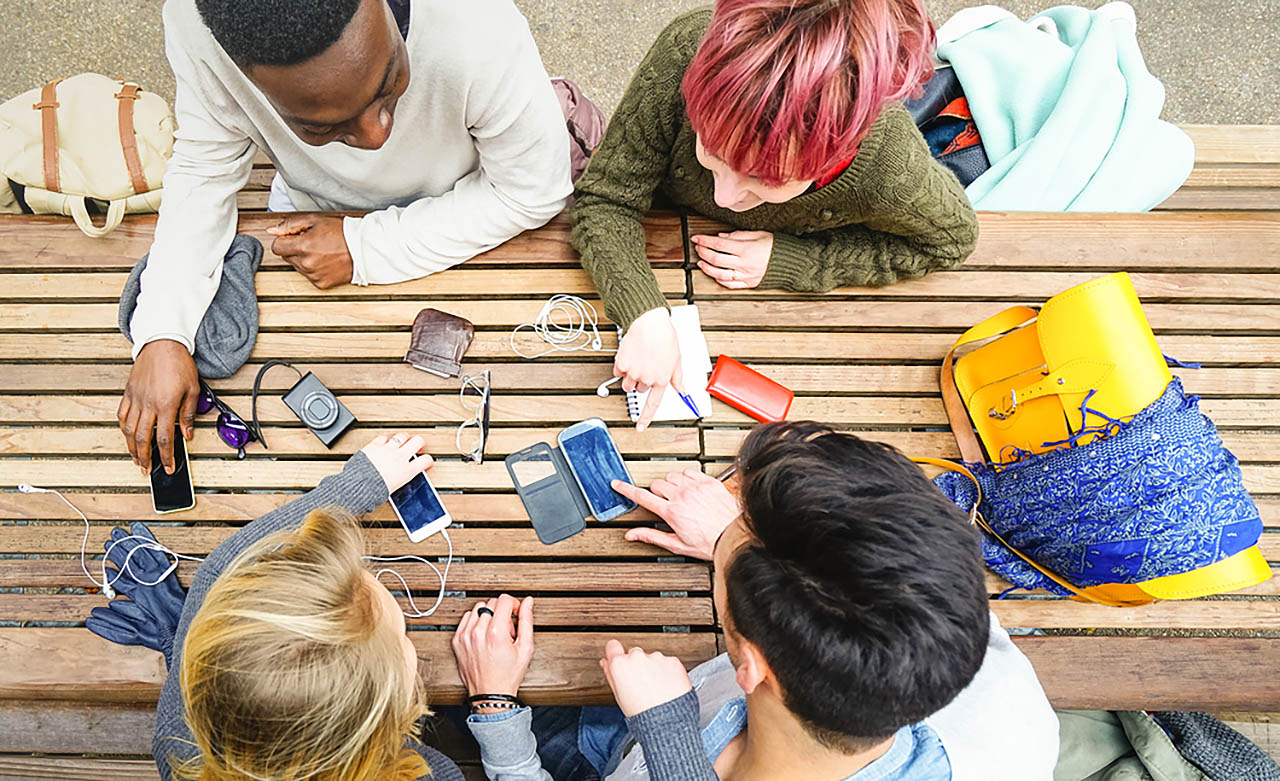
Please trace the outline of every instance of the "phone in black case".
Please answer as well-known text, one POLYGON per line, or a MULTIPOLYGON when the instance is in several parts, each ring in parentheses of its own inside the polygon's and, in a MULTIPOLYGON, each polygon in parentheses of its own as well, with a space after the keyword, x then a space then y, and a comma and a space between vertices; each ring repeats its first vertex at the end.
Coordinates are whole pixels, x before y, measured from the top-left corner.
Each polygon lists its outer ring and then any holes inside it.
POLYGON ((191 509, 196 504, 184 437, 175 429, 173 440, 173 447, 175 470, 171 475, 167 473, 161 460, 155 433, 152 434, 150 483, 154 509, 157 515, 191 509))
POLYGON ((565 475, 572 474, 559 451, 541 441, 508 456, 505 460, 507 468, 539 538, 545 544, 552 544, 584 530, 586 517, 590 512, 580 491, 568 483, 565 475))

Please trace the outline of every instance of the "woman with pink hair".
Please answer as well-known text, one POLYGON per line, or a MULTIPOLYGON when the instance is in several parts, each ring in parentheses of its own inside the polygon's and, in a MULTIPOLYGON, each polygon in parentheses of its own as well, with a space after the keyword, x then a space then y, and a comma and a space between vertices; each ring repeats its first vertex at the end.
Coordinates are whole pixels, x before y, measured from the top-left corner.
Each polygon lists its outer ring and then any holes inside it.
POLYGON ((662 33, 640 65, 584 175, 577 181, 572 239, 601 294, 608 316, 626 330, 613 367, 626 389, 656 387, 636 427, 646 428, 668 383, 683 391, 677 342, 666 302, 648 265, 641 219, 658 191, 679 206, 736 227, 736 231, 691 237, 700 270, 728 289, 767 287, 821 293, 841 285, 878 286, 960 264, 975 247, 978 220, 957 179, 933 158, 901 101, 932 74, 933 28, 921 0, 718 0, 713 10, 694 11, 677 18, 662 33))

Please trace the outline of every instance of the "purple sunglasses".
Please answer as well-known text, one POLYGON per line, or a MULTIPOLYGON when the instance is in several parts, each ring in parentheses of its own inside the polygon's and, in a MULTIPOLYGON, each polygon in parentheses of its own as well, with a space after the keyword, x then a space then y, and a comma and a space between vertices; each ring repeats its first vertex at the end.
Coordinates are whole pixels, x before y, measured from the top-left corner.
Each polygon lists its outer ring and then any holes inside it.
POLYGON ((224 443, 238 450, 238 458, 245 458, 245 446, 250 442, 260 440, 251 427, 227 405, 219 399, 202 379, 200 385, 200 394, 197 400, 197 414, 204 414, 216 408, 220 411, 217 421, 217 433, 224 443))

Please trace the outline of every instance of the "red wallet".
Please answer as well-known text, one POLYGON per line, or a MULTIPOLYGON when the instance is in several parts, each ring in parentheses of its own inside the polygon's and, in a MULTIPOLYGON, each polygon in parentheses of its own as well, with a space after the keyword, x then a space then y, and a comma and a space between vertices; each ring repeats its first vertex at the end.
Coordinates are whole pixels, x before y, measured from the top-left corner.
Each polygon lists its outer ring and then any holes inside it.
POLYGON ((721 355, 717 360, 706 389, 714 397, 760 421, 767 422, 778 422, 786 419, 794 396, 793 392, 784 386, 730 357, 721 355))

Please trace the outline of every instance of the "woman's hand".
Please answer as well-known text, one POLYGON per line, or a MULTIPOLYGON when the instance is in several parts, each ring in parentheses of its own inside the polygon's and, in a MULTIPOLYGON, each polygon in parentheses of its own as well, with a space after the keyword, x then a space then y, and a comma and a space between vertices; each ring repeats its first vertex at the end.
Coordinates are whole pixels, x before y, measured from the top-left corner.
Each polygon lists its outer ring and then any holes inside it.
POLYGON ((459 673, 470 695, 491 694, 516 695, 525 675, 534 651, 533 598, 527 597, 519 603, 509 595, 503 594, 499 598, 480 603, 462 616, 452 641, 459 673), (513 620, 518 605, 518 621, 513 620))
POLYGON ((736 231, 715 235, 695 235, 690 238, 699 257, 698 265, 701 270, 722 286, 731 289, 755 288, 760 284, 767 269, 773 246, 773 234, 765 231, 736 231))
POLYGON ((399 432, 390 437, 380 436, 375 438, 360 451, 367 456, 383 479, 389 492, 393 492, 408 483, 413 477, 428 470, 434 462, 430 455, 421 454, 425 443, 422 437, 410 435, 406 432, 399 432))
POLYGON ((617 480, 612 483, 613 490, 656 514, 672 528, 674 534, 643 526, 627 530, 625 537, 628 541, 643 542, 663 548, 675 554, 710 561, 713 557, 716 543, 724 531, 741 513, 738 500, 721 481, 691 466, 682 472, 673 472, 653 482, 648 490, 617 480))
POLYGON ((664 395, 667 386, 672 385, 680 392, 684 391, 678 339, 668 309, 652 309, 633 321, 620 343, 613 370, 614 375, 623 377, 622 386, 625 391, 650 390, 646 404, 637 420, 636 431, 643 431, 652 420, 664 395))
POLYGON ((613 638, 606 644, 604 657, 600 662, 618 705, 627 718, 649 709, 673 700, 692 690, 690 678, 683 664, 679 659, 659 653, 648 653, 635 646, 625 653, 620 642, 613 638))

